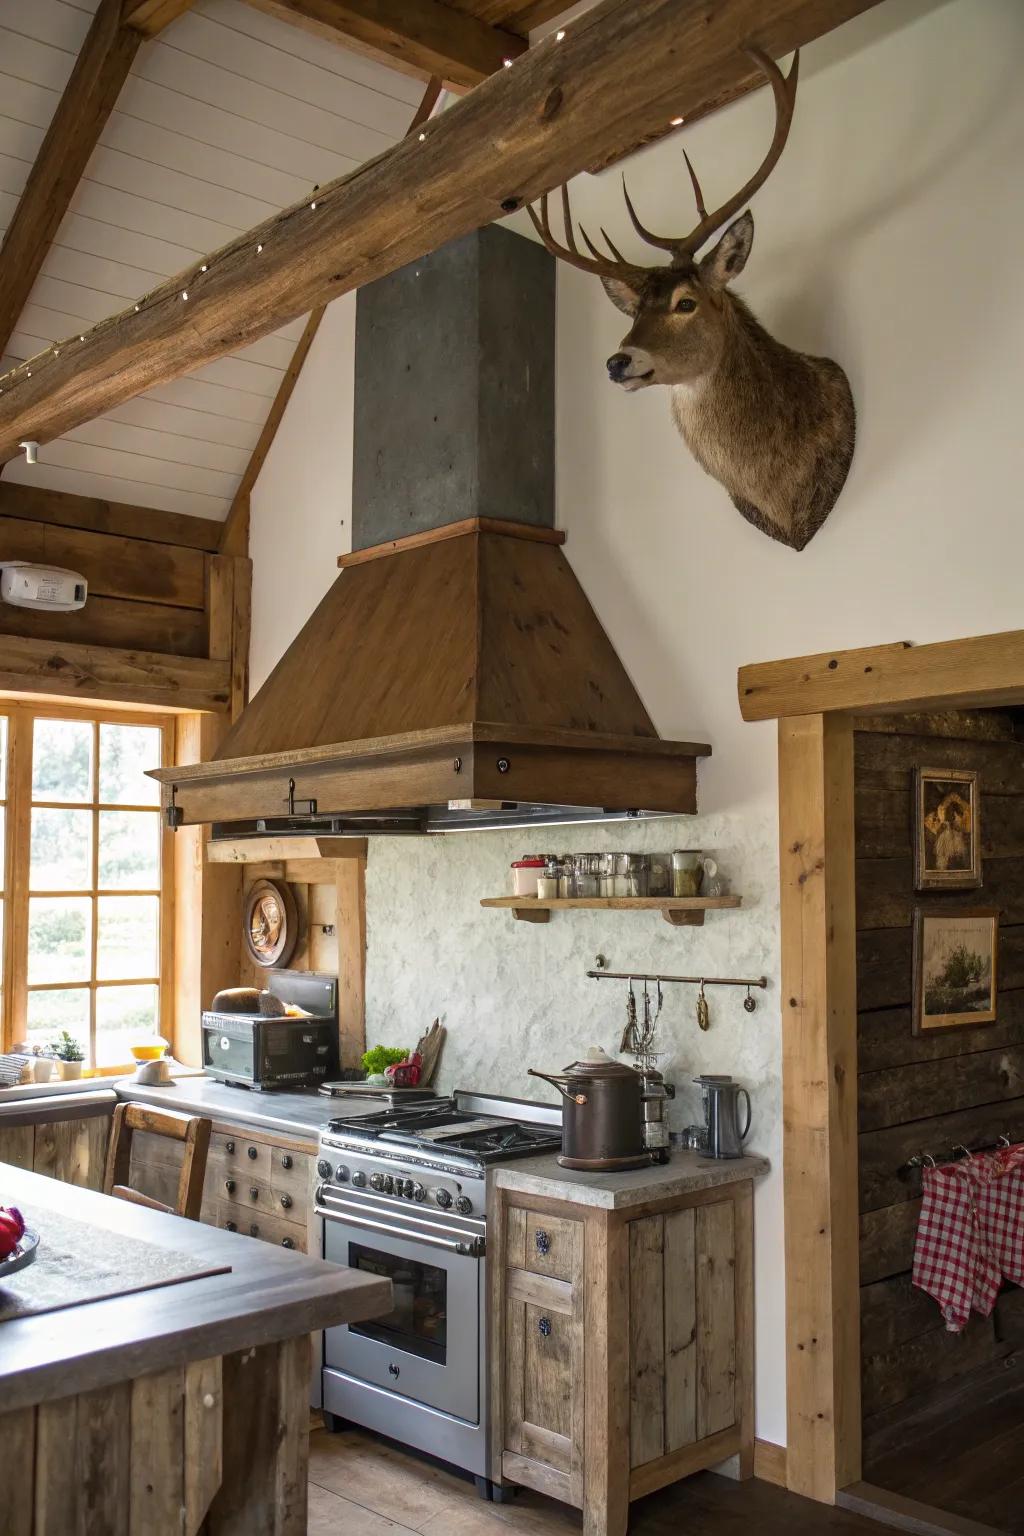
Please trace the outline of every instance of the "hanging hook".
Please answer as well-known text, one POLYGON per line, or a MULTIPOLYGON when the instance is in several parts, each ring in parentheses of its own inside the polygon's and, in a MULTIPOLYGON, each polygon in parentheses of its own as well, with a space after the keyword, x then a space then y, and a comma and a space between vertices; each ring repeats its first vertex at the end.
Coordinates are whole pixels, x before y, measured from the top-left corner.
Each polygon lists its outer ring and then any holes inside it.
POLYGON ((748 984, 746 997, 743 1002, 743 1007, 748 1013, 752 1013, 756 1010, 757 1004, 756 1000, 752 995, 750 986, 748 984))

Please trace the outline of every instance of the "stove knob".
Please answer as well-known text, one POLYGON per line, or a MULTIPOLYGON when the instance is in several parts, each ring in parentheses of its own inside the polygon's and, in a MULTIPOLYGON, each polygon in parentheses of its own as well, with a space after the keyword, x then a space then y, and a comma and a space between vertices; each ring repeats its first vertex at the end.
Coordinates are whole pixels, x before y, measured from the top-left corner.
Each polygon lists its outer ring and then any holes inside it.
POLYGON ((434 1192, 434 1197, 437 1205, 443 1209, 449 1208, 452 1204, 452 1196, 446 1189, 438 1188, 434 1192))
POLYGON ((393 1176, 387 1175, 384 1180, 384 1191, 389 1194, 395 1193, 395 1182, 393 1176))
POLYGON ((329 1179, 332 1171, 331 1164, 327 1159, 321 1158, 317 1164, 317 1172, 320 1177, 324 1179, 329 1179))
POLYGON ((335 1170, 335 1177, 338 1183, 345 1183, 348 1179, 348 1170, 345 1165, 339 1163, 335 1170))
POLYGON ((419 1202, 423 1201, 426 1195, 426 1191, 423 1185, 419 1183, 414 1183, 412 1190, 412 1198, 419 1202))
POLYGON ((370 1185, 373 1190, 378 1191, 382 1191, 385 1187, 385 1178, 383 1174, 379 1172, 374 1172, 370 1178, 370 1185))
POLYGON ((361 1188, 365 1186, 367 1181, 365 1172, 358 1170, 352 1173, 351 1178, 352 1186, 361 1188))
POLYGON ((472 1209, 472 1204, 469 1198, 464 1195, 461 1195, 456 1198, 455 1205, 456 1209, 459 1213, 464 1215, 469 1214, 472 1209))

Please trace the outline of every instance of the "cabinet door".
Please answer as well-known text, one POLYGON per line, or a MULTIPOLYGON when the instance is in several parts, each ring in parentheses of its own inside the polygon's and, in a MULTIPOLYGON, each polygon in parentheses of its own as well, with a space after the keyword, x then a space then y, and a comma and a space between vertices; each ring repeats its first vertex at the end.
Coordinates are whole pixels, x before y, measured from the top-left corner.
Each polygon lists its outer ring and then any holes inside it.
POLYGON ((738 1417, 736 1393, 736 1254, 735 1209, 731 1199, 629 1222, 630 1402, 630 1465, 638 1467, 734 1426, 738 1417))
POLYGON ((517 1258, 531 1267, 506 1267, 504 1298, 504 1410, 503 1472, 509 1478, 579 1505, 582 1499, 584 1353, 583 1308, 583 1223, 515 1209, 509 1211, 508 1261, 511 1266, 517 1258), (537 1231, 551 1234, 551 1245, 538 1254, 534 1237, 537 1231), (562 1279, 543 1270, 553 1268, 562 1279))
POLYGON ((97 1191, 102 1187, 112 1116, 105 1115, 85 1116, 70 1120, 36 1124, 35 1129, 33 1167, 36 1172, 97 1191))

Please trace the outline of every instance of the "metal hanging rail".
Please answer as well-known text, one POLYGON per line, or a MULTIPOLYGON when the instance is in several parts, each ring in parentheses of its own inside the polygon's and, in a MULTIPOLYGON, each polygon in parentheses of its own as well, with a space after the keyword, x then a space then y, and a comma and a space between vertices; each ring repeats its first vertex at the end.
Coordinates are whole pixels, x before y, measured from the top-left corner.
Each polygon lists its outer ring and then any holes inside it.
POLYGON ((749 989, 753 987, 767 989, 768 979, 763 976, 759 978, 732 978, 701 976, 689 976, 649 973, 612 972, 607 970, 591 969, 585 973, 589 979, 610 979, 640 982, 692 984, 705 987, 712 986, 741 986, 749 989))

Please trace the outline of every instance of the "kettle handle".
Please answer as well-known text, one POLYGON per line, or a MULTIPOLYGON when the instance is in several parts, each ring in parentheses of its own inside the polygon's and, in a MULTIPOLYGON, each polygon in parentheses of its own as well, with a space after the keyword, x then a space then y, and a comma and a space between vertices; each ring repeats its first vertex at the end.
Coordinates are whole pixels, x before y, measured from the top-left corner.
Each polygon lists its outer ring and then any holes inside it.
POLYGON ((745 1140, 750 1131, 752 1113, 750 1096, 748 1091, 744 1088, 740 1088, 737 1093, 737 1097, 742 1096, 746 1102, 746 1120, 743 1129, 739 1134, 739 1138, 741 1142, 745 1140))
POLYGON ((532 1069, 528 1069, 526 1074, 538 1077, 554 1085, 568 1101, 582 1105, 588 1102, 587 1095, 580 1093, 570 1093, 563 1083, 568 1082, 569 1078, 559 1077, 532 1069))

